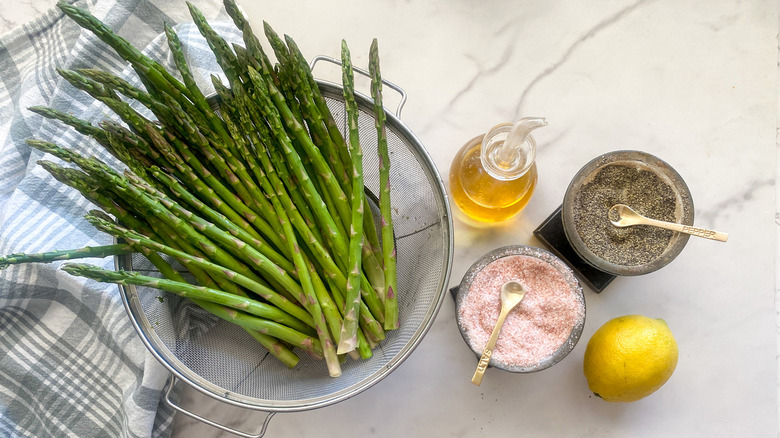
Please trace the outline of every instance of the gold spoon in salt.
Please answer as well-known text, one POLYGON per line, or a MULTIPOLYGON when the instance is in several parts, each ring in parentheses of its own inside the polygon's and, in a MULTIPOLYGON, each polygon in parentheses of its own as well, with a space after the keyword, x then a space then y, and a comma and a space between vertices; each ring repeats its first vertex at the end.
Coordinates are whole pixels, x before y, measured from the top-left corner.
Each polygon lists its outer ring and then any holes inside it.
POLYGON ((501 308, 500 313, 491 335, 484 349, 476 370, 472 378, 471 382, 479 387, 485 372, 487 368, 501 329, 509 312, 521 302, 525 295, 525 291, 522 285, 516 281, 508 281, 502 285, 500 294, 501 302, 501 308))
POLYGON ((691 226, 651 219, 641 215, 626 205, 622 204, 616 204, 610 208, 608 215, 612 224, 617 227, 627 227, 637 225, 647 225, 684 233, 717 241, 726 242, 729 234, 691 226), (619 220, 611 220, 615 216, 613 212, 617 213, 619 220))

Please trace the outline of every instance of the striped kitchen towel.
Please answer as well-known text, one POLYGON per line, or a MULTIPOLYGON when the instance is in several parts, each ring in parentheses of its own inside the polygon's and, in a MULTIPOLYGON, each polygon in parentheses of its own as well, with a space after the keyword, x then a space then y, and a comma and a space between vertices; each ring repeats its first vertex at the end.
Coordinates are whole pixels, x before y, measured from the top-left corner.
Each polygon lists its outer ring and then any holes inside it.
MULTIPOLYGON (((117 287, 69 276, 56 263, 16 265, 0 270, 0 437, 165 437, 171 435, 174 411, 160 400, 169 379, 169 373, 145 349, 124 310, 117 287)), ((95 124, 112 116, 108 109, 63 81, 54 69, 97 68, 111 71, 132 82, 138 82, 128 67, 111 49, 55 9, 39 19, 0 38, 0 255, 18 252, 32 253, 111 243, 111 238, 95 229, 82 218, 93 207, 75 191, 59 183, 36 163, 44 154, 25 145, 25 139, 38 138, 114 163, 101 147, 62 124, 48 120, 27 110, 32 105, 42 105, 68 112, 95 124)), ((213 56, 191 21, 184 0, 79 0, 74 4, 87 9, 126 39, 166 66, 172 66, 163 32, 163 23, 175 23, 187 55, 205 91, 210 85, 209 75, 219 71, 213 56)), ((219 0, 197 0, 197 4, 218 31, 231 41, 241 40, 237 30, 226 19, 219 0)), ((91 263, 107 268, 114 267, 111 259, 87 259, 91 263)), ((47 155, 46 160, 59 161, 47 155)))

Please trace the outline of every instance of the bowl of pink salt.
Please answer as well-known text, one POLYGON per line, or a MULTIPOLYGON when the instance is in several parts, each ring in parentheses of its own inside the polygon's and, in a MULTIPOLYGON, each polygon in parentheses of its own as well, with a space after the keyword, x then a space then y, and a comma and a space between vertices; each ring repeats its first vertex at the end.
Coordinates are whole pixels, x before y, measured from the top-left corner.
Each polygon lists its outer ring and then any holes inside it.
POLYGON ((585 301, 582 289, 572 270, 560 259, 544 249, 528 246, 514 245, 500 248, 490 252, 475 262, 466 273, 459 287, 454 290, 458 325, 463 338, 476 355, 480 356, 492 332, 500 312, 500 292, 502 284, 513 280, 521 283, 526 292, 525 297, 507 316, 490 360, 490 366, 512 372, 527 373, 539 371, 551 367, 569 354, 580 338, 585 320, 585 301))

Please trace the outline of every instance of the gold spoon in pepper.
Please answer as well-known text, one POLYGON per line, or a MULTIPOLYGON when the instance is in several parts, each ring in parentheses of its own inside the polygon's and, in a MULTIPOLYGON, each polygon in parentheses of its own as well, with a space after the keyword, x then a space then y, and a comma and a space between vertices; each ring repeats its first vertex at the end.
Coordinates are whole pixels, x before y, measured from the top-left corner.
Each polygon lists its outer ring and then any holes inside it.
POLYGON ((526 293, 522 285, 516 281, 508 281, 502 285, 500 294, 501 302, 501 308, 500 313, 491 335, 484 349, 476 370, 471 381, 475 385, 479 386, 490 361, 490 358, 497 341, 502 326, 509 312, 521 302, 526 293))
POLYGON ((638 225, 647 225, 684 233, 717 241, 726 242, 729 234, 725 233, 691 226, 651 219, 641 215, 626 205, 622 204, 616 204, 610 208, 608 215, 612 224, 617 227, 626 227, 638 225), (616 213, 619 220, 612 220, 616 213))

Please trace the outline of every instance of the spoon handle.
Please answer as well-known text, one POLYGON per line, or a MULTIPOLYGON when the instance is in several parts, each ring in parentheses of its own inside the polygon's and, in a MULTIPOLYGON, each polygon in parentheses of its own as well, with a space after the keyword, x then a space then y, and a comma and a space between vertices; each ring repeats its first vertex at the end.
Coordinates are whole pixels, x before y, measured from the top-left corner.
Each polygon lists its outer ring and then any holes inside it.
POLYGON ((726 242, 729 234, 712 230, 691 226, 655 220, 653 219, 645 218, 646 224, 670 230, 684 233, 717 241, 726 242))
POLYGON ((505 309, 503 305, 498 318, 491 335, 484 349, 476 370, 471 381, 475 385, 480 386, 482 380, 485 372, 489 364, 492 353, 495 346, 496 345, 501 328, 508 314, 510 309, 505 309))

